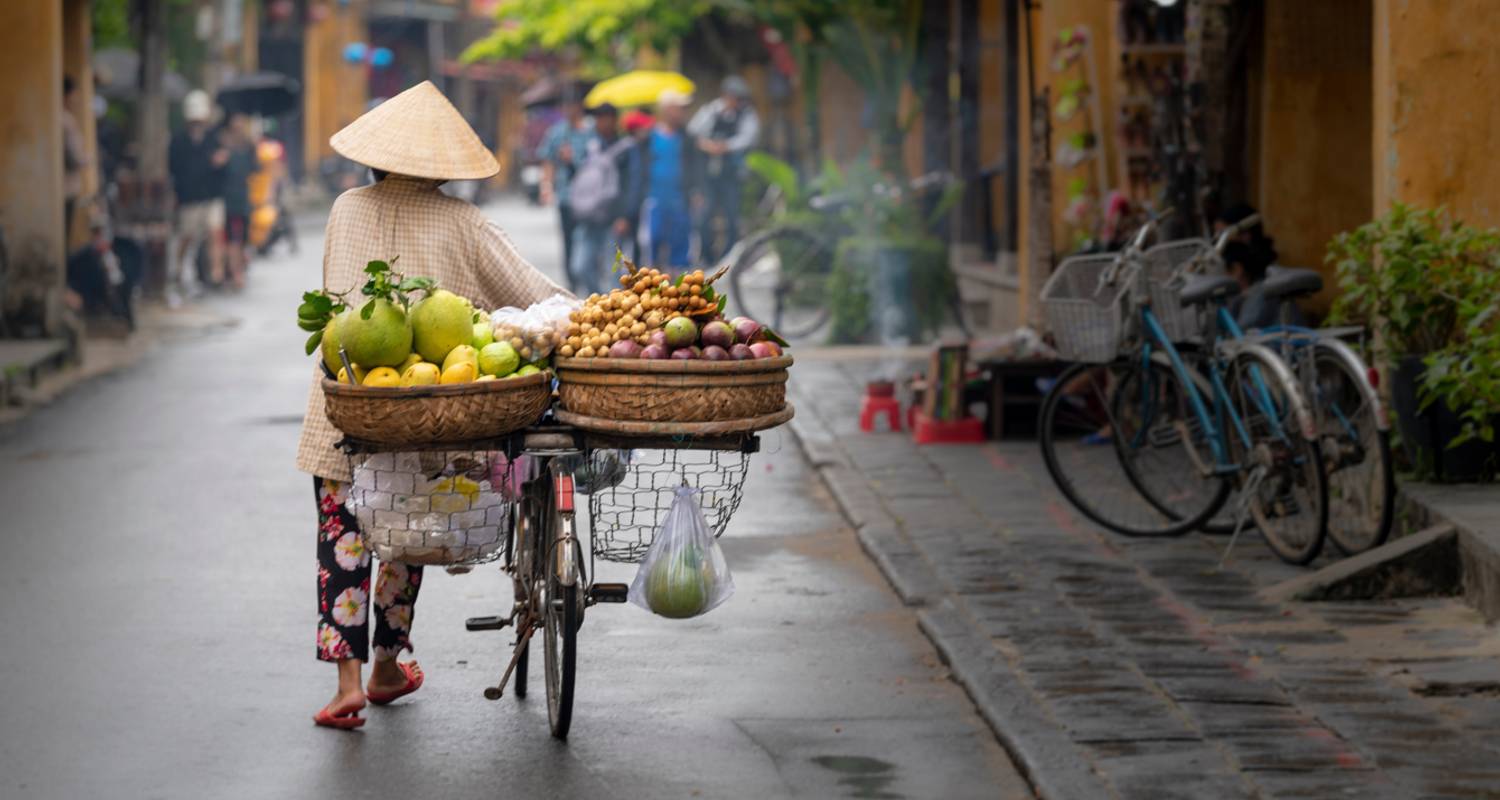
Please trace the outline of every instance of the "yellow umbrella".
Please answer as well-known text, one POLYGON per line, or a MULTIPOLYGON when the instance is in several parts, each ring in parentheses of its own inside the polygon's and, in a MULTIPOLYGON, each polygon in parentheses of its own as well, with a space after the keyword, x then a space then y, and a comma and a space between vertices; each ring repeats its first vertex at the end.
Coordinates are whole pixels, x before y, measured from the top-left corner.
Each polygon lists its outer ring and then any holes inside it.
POLYGON ((591 108, 607 102, 619 108, 654 104, 662 92, 670 90, 689 95, 694 91, 695 85, 691 80, 676 72, 664 71, 636 70, 600 82, 585 97, 584 105, 591 108))

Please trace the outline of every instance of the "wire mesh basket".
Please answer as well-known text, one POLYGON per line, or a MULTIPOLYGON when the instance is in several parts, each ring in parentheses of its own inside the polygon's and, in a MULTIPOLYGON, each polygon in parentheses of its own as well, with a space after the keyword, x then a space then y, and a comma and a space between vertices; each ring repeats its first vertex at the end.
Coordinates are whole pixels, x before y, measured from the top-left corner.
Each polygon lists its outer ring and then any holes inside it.
POLYGON ((645 555, 671 506, 674 488, 685 484, 700 490, 696 498, 714 537, 721 535, 741 502, 751 454, 736 451, 677 449, 640 449, 630 451, 623 470, 609 475, 619 480, 594 487, 589 496, 592 548, 597 557, 621 563, 639 563, 645 555))
POLYGON ((1204 327, 1200 308, 1182 305, 1180 293, 1190 269, 1195 272, 1222 271, 1222 265, 1213 257, 1213 244, 1202 237, 1163 242, 1148 249, 1143 253, 1146 263, 1148 292, 1153 311, 1167 336, 1173 342, 1202 341, 1204 327))
POLYGON ((1102 285, 1100 279, 1104 272, 1118 260, 1118 254, 1108 253, 1073 256, 1063 260, 1043 287, 1040 297, 1044 317, 1060 356, 1065 360, 1092 363, 1105 363, 1114 359, 1120 349, 1129 307, 1130 275, 1122 271, 1110 285, 1102 285))
POLYGON ((479 451, 375 453, 355 464, 353 481, 345 503, 359 522, 365 546, 383 561, 437 565, 473 565, 497 559, 514 522, 512 497, 504 488, 514 470, 526 468, 523 463, 505 461, 503 454, 479 451))

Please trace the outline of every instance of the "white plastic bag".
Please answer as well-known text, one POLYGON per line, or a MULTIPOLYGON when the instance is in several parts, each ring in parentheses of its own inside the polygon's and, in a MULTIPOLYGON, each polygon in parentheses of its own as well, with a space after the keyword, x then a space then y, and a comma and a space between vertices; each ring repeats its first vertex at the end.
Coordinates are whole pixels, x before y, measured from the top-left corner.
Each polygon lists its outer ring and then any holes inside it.
POLYGON ((565 339, 570 314, 581 307, 581 302, 563 295, 554 295, 523 309, 508 307, 498 309, 491 314, 495 340, 509 342, 521 356, 523 363, 534 363, 546 358, 565 339))
POLYGON ((366 545, 381 561, 441 565, 487 560, 500 551, 513 519, 507 499, 492 483, 494 453, 452 452, 375 453, 356 467, 345 505, 357 517, 366 545))
POLYGON ((672 618, 690 618, 706 613, 731 597, 734 591, 733 580, 717 541, 708 525, 694 496, 698 490, 683 485, 675 490, 672 505, 644 558, 629 591, 628 599, 634 604, 662 616, 672 618))

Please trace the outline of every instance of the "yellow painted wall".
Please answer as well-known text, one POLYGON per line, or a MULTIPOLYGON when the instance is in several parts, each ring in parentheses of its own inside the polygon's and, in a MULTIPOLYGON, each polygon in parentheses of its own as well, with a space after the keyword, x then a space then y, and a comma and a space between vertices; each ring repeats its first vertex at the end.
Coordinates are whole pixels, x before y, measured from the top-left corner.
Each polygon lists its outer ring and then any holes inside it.
MULTIPOLYGON (((980 49, 979 56, 979 99, 976 110, 979 129, 979 163, 982 169, 999 161, 1005 156, 1004 126, 1005 121, 1003 4, 1009 0, 980 0, 978 9, 980 49)), ((1005 220, 1003 178, 996 178, 992 190, 992 220, 997 230, 1003 229, 1005 220)), ((1020 128, 1019 133, 1024 138, 1026 128, 1020 128)), ((1022 103, 1026 102, 1022 85, 1022 103)))
POLYGON ((365 65, 349 65, 343 58, 343 49, 351 42, 368 42, 364 3, 357 0, 346 6, 329 5, 330 13, 320 21, 310 24, 305 33, 304 54, 304 118, 305 168, 309 174, 317 174, 318 162, 334 153, 327 142, 330 136, 362 114, 368 101, 368 80, 365 65))
MULTIPOLYGON (((1298 0, 1266 0, 1259 86, 1257 197, 1251 200, 1262 212, 1268 232, 1274 236, 1282 265, 1322 268, 1328 241, 1337 233, 1356 227, 1371 218, 1372 166, 1370 132, 1372 121, 1371 9, 1369 0, 1320 0, 1315 4, 1298 0)), ((1335 283, 1329 279, 1322 300, 1331 300, 1335 283)))
POLYGON ((1490 0, 1373 0, 1375 20, 1375 70, 1373 147, 1375 151, 1374 208, 1382 214, 1396 200, 1427 206, 1445 205, 1467 223, 1500 226, 1500 156, 1496 156, 1500 133, 1500 103, 1494 102, 1495 87, 1500 86, 1500 5, 1490 0))
POLYGON ((16 302, 20 293, 33 294, 63 284, 63 178, 60 116, 62 109, 62 2, 32 0, 9 4, 0 29, 0 127, 0 221, 11 261, 13 290, 7 304, 16 302))
MULTIPOLYGON (((1110 0, 1049 0, 1034 7, 1031 14, 1033 51, 1031 64, 1038 93, 1046 86, 1052 86, 1051 102, 1055 107, 1062 82, 1051 66, 1053 43, 1063 28, 1084 24, 1090 31, 1097 75, 1095 86, 1101 111, 1097 134, 1106 167, 1106 183, 1113 184, 1120 179, 1115 175, 1117 118, 1115 80, 1117 5, 1110 0)), ((1029 302, 1040 290, 1025 266, 1033 251, 1027 222, 1032 206, 1027 184, 1032 157, 1030 143, 1031 115, 1026 90, 1026 59, 1023 55, 1019 166, 1021 170, 1018 215, 1018 254, 1021 307, 1018 312, 1021 319, 1031 319, 1034 315, 1029 302)), ((1054 253, 1060 255, 1070 249, 1062 214, 1067 202, 1067 183, 1074 175, 1089 175, 1092 183, 1098 183, 1090 163, 1071 170, 1054 169, 1052 181, 1052 224, 1054 253)), ((1055 155, 1060 144, 1083 124, 1086 114, 1081 113, 1066 125, 1053 124, 1051 153, 1055 155)), ((984 97, 1000 102, 1000 94, 982 91, 984 97)), ((1094 186, 1096 193, 1111 188, 1094 186)), ((1083 74, 1075 69, 1066 75, 1083 74)), ((1025 47, 1024 30, 1020 46, 1025 47)))
POLYGON ((63 58, 65 74, 72 77, 77 88, 70 111, 78 122, 87 156, 93 166, 85 171, 83 177, 83 194, 88 195, 98 192, 99 182, 96 125, 92 107, 94 96, 93 87, 91 5, 90 0, 64 0, 63 58))

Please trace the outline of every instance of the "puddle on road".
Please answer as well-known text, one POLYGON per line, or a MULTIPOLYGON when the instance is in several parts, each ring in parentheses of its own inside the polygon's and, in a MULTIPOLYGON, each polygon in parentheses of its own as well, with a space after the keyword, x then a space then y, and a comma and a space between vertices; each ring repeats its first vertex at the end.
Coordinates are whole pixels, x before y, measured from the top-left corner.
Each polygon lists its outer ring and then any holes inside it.
POLYGON ((837 783, 851 791, 845 796, 855 798, 870 798, 876 800, 903 800, 904 795, 885 791, 896 780, 894 764, 878 759, 860 756, 844 756, 829 755, 809 758, 811 762, 826 769, 843 774, 837 783))

